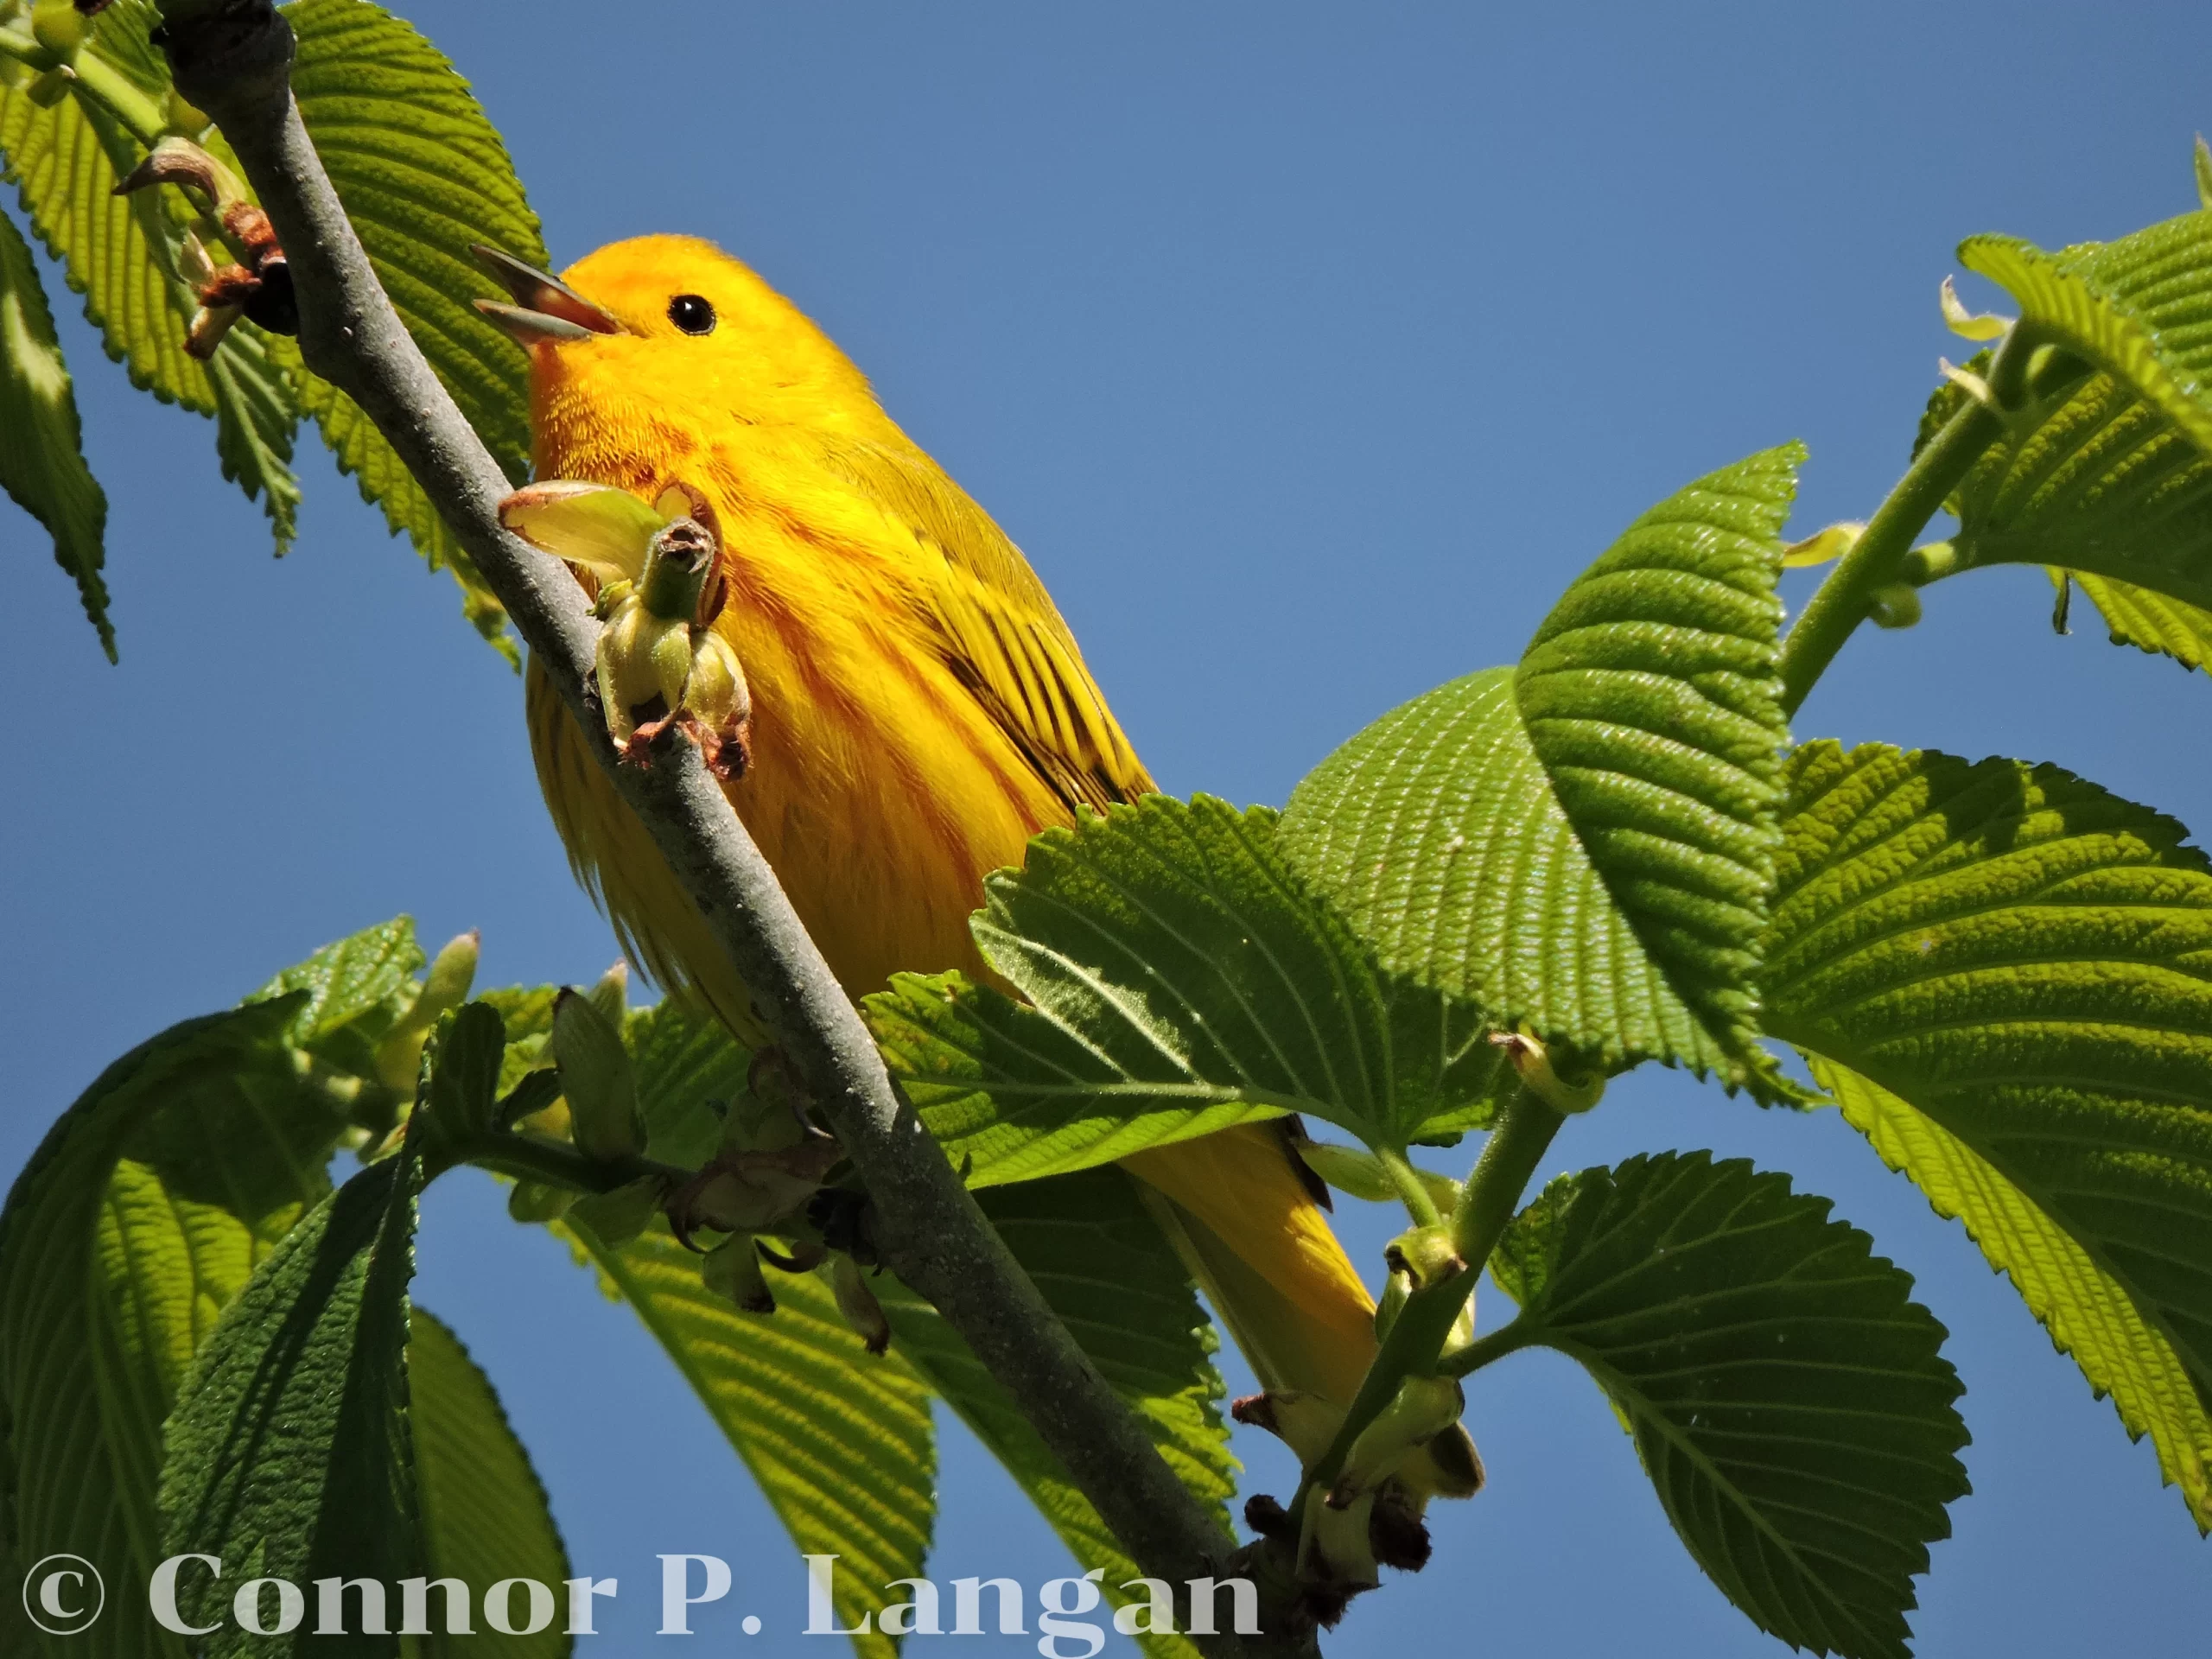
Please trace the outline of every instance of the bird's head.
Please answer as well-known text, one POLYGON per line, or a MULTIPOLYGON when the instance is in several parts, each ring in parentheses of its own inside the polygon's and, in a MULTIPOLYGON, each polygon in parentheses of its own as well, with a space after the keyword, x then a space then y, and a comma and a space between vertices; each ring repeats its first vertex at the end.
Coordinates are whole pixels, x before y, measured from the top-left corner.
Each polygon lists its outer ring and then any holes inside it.
POLYGON ((477 301, 486 315, 528 349, 531 360, 532 416, 543 461, 550 429, 659 430, 724 423, 829 426, 881 418, 863 376, 811 321, 742 263, 700 238, 662 235, 615 242, 582 258, 556 278, 489 248, 476 249, 479 260, 512 296, 513 304, 477 301))

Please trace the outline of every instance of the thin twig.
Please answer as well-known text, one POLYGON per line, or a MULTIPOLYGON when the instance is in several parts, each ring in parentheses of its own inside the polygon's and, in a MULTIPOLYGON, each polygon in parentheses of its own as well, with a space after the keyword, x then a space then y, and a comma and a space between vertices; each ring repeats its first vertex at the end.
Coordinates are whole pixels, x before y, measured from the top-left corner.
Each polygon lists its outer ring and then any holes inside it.
MULTIPOLYGON (((652 836, 865 1180, 879 1212, 881 1253, 901 1279, 935 1306, 1012 1398, 1146 1574, 1177 1582, 1217 1573, 1235 1547, 1164 1463, 1136 1415, 1121 1402, 1012 1256, 887 1074, 874 1044, 727 798, 689 743, 677 742, 646 768, 622 765, 588 693, 597 628, 582 590, 563 566, 502 531, 495 507, 511 486, 434 374, 389 302, 307 134, 289 92, 291 31, 264 0, 168 0, 166 43, 180 92, 215 120, 273 222, 298 289, 302 359, 356 401, 422 486, 559 690, 601 766, 652 836)), ((1217 1650, 1259 1650, 1227 1638, 1217 1650)))

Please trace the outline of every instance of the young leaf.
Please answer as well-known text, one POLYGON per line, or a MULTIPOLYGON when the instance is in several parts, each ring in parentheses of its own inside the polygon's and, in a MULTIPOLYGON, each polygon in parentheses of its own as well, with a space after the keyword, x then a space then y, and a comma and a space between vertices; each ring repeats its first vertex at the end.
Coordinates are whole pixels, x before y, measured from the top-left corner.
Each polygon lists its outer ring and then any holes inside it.
MULTIPOLYGON (((2212 606, 2212 402, 2202 390, 2212 368, 2212 341, 2202 324, 2212 313, 2212 216, 2200 211, 2104 245, 2087 245, 2051 255, 2012 238, 1975 237, 1961 247, 1961 261, 2005 286, 2022 306, 2021 327, 2083 359, 2094 371, 2010 418, 2006 435, 1979 460, 1953 500, 1961 524, 1953 542, 1964 565, 2032 562, 2079 573, 2111 624, 2114 638, 2158 651, 2189 639, 2188 611, 2212 606)), ((1965 393, 1947 385, 1929 405, 1932 417, 1955 408, 1965 393)), ((2173 653, 2190 661, 2191 646, 2173 653)))
MULTIPOLYGON (((289 470, 296 410, 290 382, 270 354, 273 339, 245 321, 234 326, 211 363, 203 365, 184 352, 185 325, 197 302, 179 272, 178 255, 191 211, 174 189, 147 190, 117 198, 111 188, 143 154, 135 139, 96 105, 73 94, 42 110, 24 87, 0 88, 0 153, 36 234, 64 264, 70 287, 86 295, 87 318, 100 330, 108 355, 124 363, 133 385, 218 420, 218 453, 225 475, 265 505, 280 552, 290 543, 299 491, 289 470)), ((166 63, 147 37, 159 16, 151 0, 115 0, 102 14, 85 51, 102 60, 150 99, 159 99, 168 86, 166 63)), ((221 160, 232 160, 218 133, 203 141, 221 160)))
POLYGON ((32 253, 11 219, 0 212, 0 487, 43 524, 54 539, 55 561, 76 581, 83 606, 111 662, 116 659, 115 635, 107 614, 108 594, 102 576, 106 500, 82 455, 80 426, 72 385, 32 253))
MULTIPOLYGON (((934 1516, 935 1452, 928 1389, 898 1345, 883 1357, 869 1356, 837 1310, 830 1287, 816 1275, 769 1274, 778 1311, 768 1316, 746 1314, 703 1285, 699 1261, 658 1227, 617 1251, 597 1251, 579 1233, 559 1228, 594 1260, 609 1286, 637 1312, 746 1465, 802 1553, 838 1554, 839 1624, 849 1629, 882 1584, 924 1573, 934 1516)), ((853 1638, 863 1659, 888 1659, 897 1647, 890 1638, 872 1635, 853 1638)))
POLYGON ((1514 1222, 1492 1262, 1494 1276, 1523 1306, 1500 1347, 1541 1344, 1569 1354, 1593 1374, 1625 1420, 1669 1517, 1706 1573, 1762 1629, 1814 1652, 1905 1659, 1913 1575, 1927 1570, 1929 1542, 1949 1534, 1944 1506, 1968 1489, 1957 1452, 1969 1438, 1953 1405, 1961 1386, 1939 1351, 1945 1329, 1909 1296, 1911 1277, 1870 1251, 1867 1236, 1829 1217, 1827 1199, 1792 1193, 1788 1178, 1702 1154, 1646 1156, 1561 1178, 1514 1222))
POLYGON ((1767 1020, 1773 1033, 1864 1079, 1929 1123, 1877 1142, 1942 1205, 1951 1202, 2100 1388, 2112 1389, 2126 1423, 2155 1429, 2167 1478, 2180 1481, 2201 1526, 2208 1520, 2202 1407, 2212 1395, 2212 868, 2176 823, 2049 766, 1821 743, 1803 747, 1792 763, 1792 806, 1768 952, 1767 1020), (2198 1411, 2160 1405, 2174 1391, 2166 1354, 2137 1329, 2164 1343, 2196 1392, 2198 1411), (1953 1144, 1992 1171, 2000 1185, 1974 1198, 1953 1144), (2130 1312, 2101 1315, 2120 1336, 2092 1341, 2085 1322, 2118 1294, 2130 1312))
MULTIPOLYGON (((529 1577, 559 1591, 571 1568, 542 1486, 488 1380, 447 1326, 418 1307, 411 1314, 406 1357, 408 1394, 424 1554, 429 1575, 459 1577, 470 1586, 472 1605, 481 1608, 484 1591, 503 1579, 529 1577)), ((462 1659, 477 1651, 496 1652, 504 1659, 563 1659, 574 1649, 562 1618, 536 1636, 454 1637, 435 1618, 423 1644, 430 1659, 462 1659)))
POLYGON ((1154 796, 1033 839, 1024 869, 988 878, 986 907, 972 924, 984 957, 1028 1001, 950 976, 900 976, 863 1009, 890 1065, 933 1131, 976 1185, 1031 1179, 1113 1160, 1133 1152, 1288 1111, 1307 1111, 1390 1147, 1486 1122, 1494 1090, 1509 1074, 1480 1011, 1379 974, 1361 942, 1274 855, 1274 814, 1262 808, 1240 813, 1216 798, 1154 796))
MULTIPOLYGON (((298 43, 291 82, 303 122, 394 306, 464 416, 514 480, 526 477, 530 449, 524 353, 472 308, 474 297, 505 298, 469 258, 468 245, 486 242, 540 267, 547 262, 540 232, 499 136, 452 64, 410 25, 365 0, 301 0, 285 10, 298 43)), ((453 569, 471 622, 508 654, 504 616, 429 501, 375 429, 340 391, 298 368, 296 348, 286 348, 302 384, 301 406, 316 419, 342 470, 356 476, 365 499, 381 506, 393 531, 408 533, 431 566, 453 569)))
POLYGON ((1768 1099, 1782 1092, 1757 1045, 1752 980, 1772 871, 1785 724, 1777 697, 1778 603, 1773 594, 1798 448, 1765 452, 1700 480, 1644 515, 1567 591, 1515 670, 1476 674, 1414 700, 1351 739, 1297 787, 1283 816, 1279 848, 1377 947, 1384 967, 1457 995, 1616 1071, 1649 1058, 1681 1063, 1768 1099))
MULTIPOLYGON (((194 1365, 167 1427, 160 1503, 167 1522, 163 1554, 204 1554, 222 1561, 232 1585, 200 1573, 180 1580, 179 1605, 189 1624, 219 1627, 203 1643, 213 1659, 255 1653, 255 1639, 226 1618, 236 1580, 267 1576, 304 1585, 320 1577, 372 1578, 389 1585, 416 1573, 421 1558, 404 1368, 418 1160, 405 1152, 360 1172, 289 1233, 224 1314, 194 1365)), ((345 1646, 363 1653, 398 1654, 397 1638, 361 1636, 345 1646)))
MULTIPOLYGON (((1134 1182, 1119 1170, 1097 1169, 1049 1180, 993 1189, 978 1198, 1014 1253, 1117 1392, 1144 1417, 1163 1456, 1193 1494, 1216 1508, 1224 1528, 1236 1470, 1217 1404, 1224 1390, 1210 1357, 1217 1344, 1179 1261, 1146 1210, 1134 1182), (1101 1260, 1115 1264, 1110 1284, 1097 1273, 1101 1260)), ((936 1312, 912 1293, 887 1282, 882 1296, 894 1331, 893 1354, 904 1353, 1021 1485, 1084 1568, 1105 1565, 1104 1593, 1116 1605, 1125 1598, 1119 1586, 1141 1573, 1009 1398, 936 1312)), ((1178 1636, 1140 1637, 1152 1659, 1195 1659, 1196 1645, 1178 1636)))

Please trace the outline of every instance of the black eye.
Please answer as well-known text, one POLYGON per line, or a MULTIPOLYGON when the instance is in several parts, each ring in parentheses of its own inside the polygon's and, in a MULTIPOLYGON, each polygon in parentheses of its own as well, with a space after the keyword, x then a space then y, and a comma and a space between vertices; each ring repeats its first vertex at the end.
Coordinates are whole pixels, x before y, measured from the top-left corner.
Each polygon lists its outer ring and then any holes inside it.
POLYGON ((714 330, 717 319, 714 308, 705 297, 694 294, 683 294, 671 298, 667 309, 668 318, 683 333, 693 335, 704 335, 714 330))

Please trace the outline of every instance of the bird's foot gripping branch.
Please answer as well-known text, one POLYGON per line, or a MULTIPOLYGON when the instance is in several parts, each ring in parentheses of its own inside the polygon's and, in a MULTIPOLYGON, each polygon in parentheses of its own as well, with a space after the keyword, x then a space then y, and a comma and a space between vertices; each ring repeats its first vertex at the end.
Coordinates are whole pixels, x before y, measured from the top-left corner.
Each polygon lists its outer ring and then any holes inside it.
MULTIPOLYGON (((90 281, 92 320, 149 388, 215 417, 224 462, 289 535, 291 441, 305 414, 499 637, 512 624, 637 843, 613 876, 667 883, 703 957, 743 987, 776 1058, 760 1062, 680 999, 632 1011, 620 985, 471 993, 467 943, 426 964, 404 923, 366 931, 117 1061, 56 1125, 0 1217, 0 1551, 21 1568, 95 1509, 125 1582, 179 1554, 259 1560, 270 1579, 566 1579, 559 1534, 487 1381, 407 1291, 419 1188, 462 1163, 504 1176, 511 1214, 564 1236, 664 1344, 810 1556, 834 1556, 837 1627, 889 1611, 871 1587, 924 1580, 936 1507, 931 1403, 943 1400, 1009 1468, 1148 1649, 1306 1652, 1351 1597, 1430 1554, 1427 1505, 1480 1487, 1462 1381, 1533 1344, 1581 1363, 1609 1396, 1690 1554, 1753 1621, 1797 1646, 1857 1656, 1901 1653, 1917 1574, 1964 1488, 1957 1379, 1907 1276, 1788 1178, 1700 1153, 1658 1152, 1528 1187, 1563 1126, 1656 1060, 1765 1106, 1837 1105, 1884 1158, 1961 1220, 2212 1525, 2212 868, 2172 821, 2047 766, 1794 740, 1787 724, 1862 623, 1934 625, 1933 583, 2008 562, 2046 564, 2137 644, 2204 663, 2212 609, 2212 211, 2062 254, 1978 237, 1961 260, 2012 294, 2018 320, 1945 316, 1994 350, 1940 378, 1904 480, 1861 524, 1783 546, 1800 452, 1774 448, 1700 478, 1640 517, 1567 588, 1516 664, 1453 681, 1387 715, 1319 765, 1279 811, 1155 796, 1011 547, 886 421, 837 451, 837 479, 938 578, 896 614, 1073 810, 983 886, 974 971, 872 977, 855 1010, 730 806, 780 778, 750 747, 766 670, 728 649, 735 531, 692 476, 526 486, 525 353, 729 344, 741 308, 688 289, 636 305, 554 277, 499 138, 449 64, 367 0, 0 4, 0 137, 31 228, 90 281), (1296 1488, 1245 1496, 1246 1543, 1228 1527, 1236 1486, 1201 1289, 1262 1376, 1235 1413, 1298 1451, 1296 1488), (1305 1174, 1408 1216, 1369 1297, 1307 1194, 1305 1174), (1842 556, 1786 636, 1776 584, 1788 560, 1842 556), (1232 1577, 1252 1584, 1250 1630, 1216 1630, 1211 1591, 1232 1577), (1471 1310, 1484 1270, 1518 1311, 1483 1330, 1471 1310), (1471 1133, 1485 1138, 1464 1183, 1426 1166, 1471 1133), (329 1160, 350 1146, 362 1168, 334 1192, 329 1160)), ((0 378, 0 482, 41 518, 104 632, 100 514, 35 261, 0 216, 0 283, 40 372, 0 378)), ((751 296, 722 257, 655 245, 751 296)))

